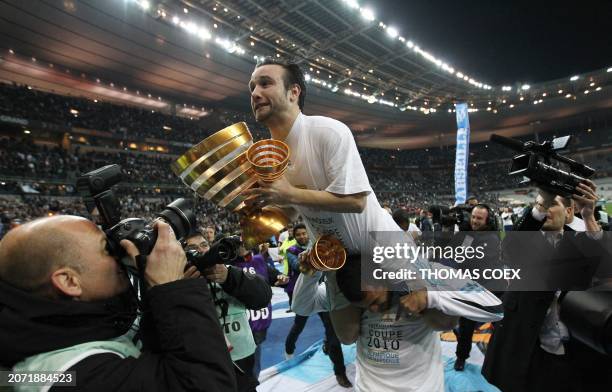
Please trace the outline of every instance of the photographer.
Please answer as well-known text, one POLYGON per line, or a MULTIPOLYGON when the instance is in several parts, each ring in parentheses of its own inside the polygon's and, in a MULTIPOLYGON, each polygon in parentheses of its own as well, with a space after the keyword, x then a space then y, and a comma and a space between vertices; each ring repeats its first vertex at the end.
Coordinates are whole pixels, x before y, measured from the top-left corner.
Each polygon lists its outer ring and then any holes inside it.
POLYGON ((503 247, 505 263, 515 263, 525 268, 523 280, 510 285, 503 298, 505 317, 496 327, 487 351, 482 371, 487 380, 504 391, 580 391, 584 388, 575 369, 585 366, 576 355, 575 348, 578 343, 572 336, 559 315, 560 304, 568 289, 581 290, 588 288, 600 263, 609 262, 609 254, 605 257, 603 235, 594 218, 594 207, 597 199, 595 183, 585 179, 575 189, 572 197, 563 197, 541 190, 534 207, 526 209, 524 215, 514 229, 520 231, 536 231, 528 236, 511 235, 506 238, 503 247), (573 202, 583 217, 587 233, 572 233, 564 229, 566 214, 573 202), (520 291, 525 289, 534 290, 535 286, 525 286, 525 281, 540 284, 539 291, 520 291))
MULTIPOLYGON (((35 220, 9 232, 0 244, 0 364, 19 372, 62 371, 76 373, 76 385, 80 390, 97 391, 234 391, 236 387, 230 357, 217 321, 209 290, 202 280, 182 280, 186 260, 185 255, 169 225, 157 220, 153 226, 159 235, 147 260, 143 275, 148 287, 143 294, 145 311, 140 321, 151 328, 136 334, 137 302, 128 277, 120 265, 107 251, 106 235, 91 221, 73 216, 57 216, 35 220), (135 336, 142 336, 142 345, 135 340, 135 336)), ((139 252, 130 241, 125 240, 120 243, 130 257, 136 258, 139 252)))
MULTIPOLYGON (((248 321, 247 310, 259 310, 266 307, 271 302, 272 293, 270 285, 253 271, 240 267, 246 262, 245 258, 251 256, 242 243, 236 243, 238 250, 237 258, 232 261, 232 265, 216 264, 203 270, 202 274, 211 282, 211 290, 216 307, 218 319, 229 345, 231 357, 235 364, 235 376, 239 391, 255 391, 258 382, 254 374, 256 344, 248 321)), ((204 239, 203 234, 197 233, 186 240, 186 247, 195 246, 202 243, 204 239)))
MULTIPOLYGON (((256 274, 263 278, 271 286, 284 286, 289 282, 289 278, 271 266, 266 259, 269 260, 268 249, 268 243, 263 243, 253 248, 251 253, 242 258, 242 260, 235 262, 235 266, 256 274)), ((249 322, 256 346, 253 374, 257 380, 261 369, 261 357, 262 345, 267 336, 267 330, 270 326, 272 321, 272 305, 269 301, 267 306, 261 309, 256 310, 248 309, 249 322)))

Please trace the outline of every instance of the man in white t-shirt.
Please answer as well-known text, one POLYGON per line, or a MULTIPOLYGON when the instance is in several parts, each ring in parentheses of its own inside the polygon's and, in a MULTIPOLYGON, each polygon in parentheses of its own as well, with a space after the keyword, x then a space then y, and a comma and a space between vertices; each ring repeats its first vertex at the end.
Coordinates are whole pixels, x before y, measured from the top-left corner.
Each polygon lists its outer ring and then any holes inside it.
POLYGON ((252 197, 246 204, 252 209, 271 204, 291 207, 304 218, 307 226, 314 238, 321 234, 332 233, 344 244, 350 254, 360 254, 365 243, 363 239, 368 231, 401 231, 390 215, 382 208, 372 190, 350 129, 344 124, 331 118, 319 116, 307 116, 301 113, 304 104, 305 86, 302 72, 297 65, 270 60, 257 65, 249 83, 252 107, 256 120, 269 128, 273 139, 285 141, 290 149, 290 164, 284 177, 272 183, 243 193, 252 197))
MULTIPOLYGON (((259 182, 261 187, 245 191, 247 208, 255 210, 266 205, 281 205, 291 218, 295 218, 298 214, 303 217, 311 238, 317 239, 321 234, 332 234, 342 242, 350 255, 359 255, 364 249, 368 232, 401 231, 392 218, 380 205, 371 187, 350 129, 344 124, 328 117, 303 115, 301 111, 304 105, 305 89, 304 77, 298 66, 270 59, 256 65, 249 84, 252 109, 256 120, 269 128, 272 138, 285 141, 290 149, 290 164, 284 176, 272 183, 259 182)), ((340 295, 336 296, 339 290, 331 290, 330 295, 334 296, 334 310, 349 305, 340 295)))
MULTIPOLYGON (((466 299, 498 306, 499 301, 491 294, 485 290, 470 294, 447 291, 421 291, 399 298, 393 293, 373 288, 363 292, 360 281, 360 263, 346 264, 337 274, 337 283, 352 303, 347 308, 347 315, 337 327, 339 340, 345 344, 357 343, 355 391, 418 392, 444 392, 444 376, 440 342, 436 331, 452 329, 457 321, 457 314, 478 321, 497 321, 500 317, 484 307, 475 309, 464 301, 446 301, 450 296, 459 295, 466 299)), ((326 283, 319 283, 320 271, 312 275, 302 273, 296 282, 293 308, 296 313, 304 316, 331 309, 326 283)))
MULTIPOLYGON (((371 233, 396 232, 400 234, 393 236, 381 235, 383 241, 392 237, 394 242, 400 235, 404 243, 415 246, 411 237, 405 234, 381 206, 372 190, 350 129, 344 124, 328 117, 303 115, 301 111, 304 106, 306 88, 303 74, 298 65, 268 58, 256 65, 249 84, 251 95, 251 104, 256 120, 269 128, 272 138, 285 141, 290 149, 290 164, 284 176, 271 183, 260 182, 258 188, 248 190, 243 193, 247 198, 245 202, 248 210, 256 210, 267 205, 281 206, 293 219, 298 213, 303 217, 311 238, 317 239, 321 234, 332 234, 342 242, 350 256, 368 252, 367 246, 372 244, 368 239, 371 233)), ((327 290, 331 306, 331 317, 334 325, 343 319, 349 303, 339 290, 333 273, 327 273, 327 290)), ((427 262, 420 259, 416 264, 422 265, 427 262)))

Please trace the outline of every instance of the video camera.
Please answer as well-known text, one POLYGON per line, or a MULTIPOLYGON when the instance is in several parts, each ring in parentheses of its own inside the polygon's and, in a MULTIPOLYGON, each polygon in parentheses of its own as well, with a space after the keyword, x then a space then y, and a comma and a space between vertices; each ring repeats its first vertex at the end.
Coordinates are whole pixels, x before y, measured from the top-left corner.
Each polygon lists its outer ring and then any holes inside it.
MULTIPOLYGON (((109 253, 119 260, 123 260, 126 252, 119 244, 122 239, 133 241, 142 256, 150 254, 157 240, 157 232, 153 227, 151 223, 141 218, 128 218, 121 220, 121 210, 119 201, 111 187, 122 181, 121 167, 114 163, 92 171, 79 176, 77 180, 77 190, 83 198, 89 213, 93 213, 96 207, 100 215, 100 223, 107 236, 109 253)), ((191 202, 183 198, 179 198, 168 205, 156 215, 170 225, 179 240, 186 238, 195 226, 196 220, 191 202)))
POLYGON ((546 141, 540 144, 534 141, 522 142, 515 139, 493 134, 490 140, 520 153, 513 157, 509 175, 521 175, 527 178, 520 185, 525 185, 531 182, 535 183, 541 188, 552 193, 565 197, 571 196, 575 191, 577 185, 594 174, 595 169, 558 154, 557 151, 566 149, 572 136, 557 137, 550 141, 546 141), (566 165, 570 169, 566 171, 552 165, 553 160, 566 165))
POLYGON ((431 205, 428 210, 432 215, 432 220, 434 224, 439 224, 444 227, 453 227, 457 224, 460 228, 469 223, 470 215, 472 208, 467 205, 461 204, 453 207, 448 207, 440 205, 431 205))

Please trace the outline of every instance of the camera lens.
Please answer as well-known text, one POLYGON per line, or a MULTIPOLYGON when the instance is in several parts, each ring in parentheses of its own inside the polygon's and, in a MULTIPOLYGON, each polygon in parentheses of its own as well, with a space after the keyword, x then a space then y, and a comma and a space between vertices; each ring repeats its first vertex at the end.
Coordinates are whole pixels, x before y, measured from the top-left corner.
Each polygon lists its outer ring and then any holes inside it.
POLYGON ((187 237, 196 223, 196 218, 193 209, 193 204, 191 201, 184 198, 179 198, 166 206, 164 210, 157 215, 164 219, 169 224, 170 224, 177 238, 180 239, 187 237))

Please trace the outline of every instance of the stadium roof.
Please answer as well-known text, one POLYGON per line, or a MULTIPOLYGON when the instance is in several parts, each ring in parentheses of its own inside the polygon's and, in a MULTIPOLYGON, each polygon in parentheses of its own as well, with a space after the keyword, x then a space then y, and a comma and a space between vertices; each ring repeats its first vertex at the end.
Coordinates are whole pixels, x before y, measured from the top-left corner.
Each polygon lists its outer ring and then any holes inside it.
POLYGON ((531 132, 538 121, 554 127, 581 113, 602 110, 612 107, 612 68, 532 85, 490 86, 471 77, 469 71, 456 69, 375 17, 372 11, 355 0, 249 0, 152 1, 144 0, 24 1, 9 0, 0 4, 0 44, 1 48, 0 78, 67 93, 90 96, 95 95, 155 107, 168 102, 196 104, 205 108, 180 109, 204 113, 208 108, 223 107, 249 111, 247 85, 256 57, 267 55, 293 59, 301 63, 309 77, 306 113, 329 115, 349 124, 362 144, 385 147, 408 147, 450 142, 455 129, 452 109, 455 102, 466 101, 477 114, 471 118, 473 131, 487 133, 493 131, 515 134, 531 132))

